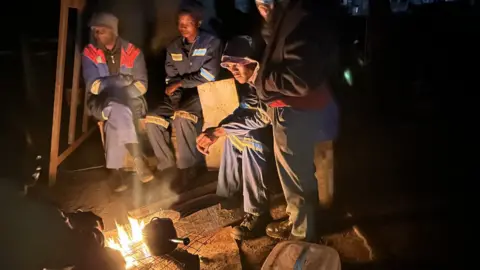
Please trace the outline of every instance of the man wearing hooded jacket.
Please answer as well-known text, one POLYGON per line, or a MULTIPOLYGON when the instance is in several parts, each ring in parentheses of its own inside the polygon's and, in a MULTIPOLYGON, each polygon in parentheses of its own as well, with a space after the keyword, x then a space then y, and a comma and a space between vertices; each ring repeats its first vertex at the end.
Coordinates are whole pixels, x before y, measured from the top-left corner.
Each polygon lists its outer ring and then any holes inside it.
MULTIPOLYGON (((287 203, 288 220, 270 224, 267 228, 267 235, 276 238, 288 238, 296 240, 316 241, 316 217, 319 204, 317 183, 314 166, 314 147, 316 143, 335 139, 338 127, 338 111, 337 106, 331 94, 331 84, 338 65, 338 48, 333 25, 335 8, 323 1, 305 0, 256 0, 257 7, 265 22, 262 34, 267 45, 261 61, 250 61, 237 66, 237 77, 255 87, 259 99, 268 106, 266 113, 257 112, 254 117, 244 117, 241 124, 245 130, 262 128, 267 125, 272 125, 274 140, 274 153, 281 183, 287 203)), ((229 131, 223 127, 219 127, 197 142, 200 148, 207 149, 218 137, 227 135, 229 131)))
MULTIPOLYGON (((240 193, 243 201, 244 218, 240 225, 233 228, 232 235, 235 239, 240 240, 257 237, 264 234, 266 226, 271 220, 268 204, 268 193, 267 182, 270 178, 271 166, 270 167, 272 143, 270 126, 253 130, 249 127, 243 128, 244 118, 253 117, 257 111, 265 111, 265 105, 260 103, 254 88, 245 83, 242 76, 238 76, 237 64, 254 59, 258 59, 258 53, 263 47, 261 40, 255 40, 251 37, 243 35, 235 37, 228 41, 222 57, 221 66, 229 71, 240 84, 237 87, 240 103, 238 108, 220 122, 218 126, 226 130, 228 134, 224 144, 218 178, 217 195, 227 198, 224 207, 234 200, 242 200, 236 196, 240 193)), ((206 130, 198 136, 196 140, 200 140, 216 128, 214 127, 206 130)), ((200 147, 199 151, 204 154, 208 154, 208 150, 200 147)))

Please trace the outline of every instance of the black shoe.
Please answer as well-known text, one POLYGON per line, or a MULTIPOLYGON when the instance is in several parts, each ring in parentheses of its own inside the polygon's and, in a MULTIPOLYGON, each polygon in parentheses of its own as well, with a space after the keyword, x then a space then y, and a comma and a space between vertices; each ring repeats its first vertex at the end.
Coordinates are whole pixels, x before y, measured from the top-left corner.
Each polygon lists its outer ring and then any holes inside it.
POLYGON ((181 170, 182 174, 183 181, 187 182, 185 183, 190 183, 197 178, 206 172, 206 169, 204 165, 197 165, 184 169, 181 170))
POLYGON ((269 224, 266 229, 266 234, 270 237, 277 239, 288 239, 290 236, 293 226, 293 222, 292 224, 289 220, 285 220, 285 221, 278 222, 274 222, 269 224))
POLYGON ((110 175, 108 179, 108 183, 110 187, 113 192, 122 192, 128 189, 128 186, 124 177, 124 176, 120 170, 111 170, 110 175))
POLYGON ((161 170, 157 170, 154 175, 155 177, 155 179, 157 179, 161 181, 165 181, 169 182, 175 180, 178 176, 179 173, 177 168, 174 165, 173 167, 169 167, 165 169, 161 170))
POLYGON ((187 187, 193 183, 198 182, 195 180, 207 170, 204 166, 197 165, 184 169, 180 169, 179 180, 174 182, 172 188, 179 193, 185 190, 187 187))
POLYGON ((145 163, 143 159, 144 158, 138 157, 133 159, 135 160, 134 161, 136 173, 139 178, 141 182, 146 183, 152 181, 154 178, 154 176, 151 171, 145 163))
POLYGON ((234 239, 238 240, 242 240, 249 239, 257 237, 264 235, 266 227, 271 220, 271 216, 268 214, 259 215, 255 215, 246 213, 242 222, 239 226, 234 227, 231 234, 234 239))

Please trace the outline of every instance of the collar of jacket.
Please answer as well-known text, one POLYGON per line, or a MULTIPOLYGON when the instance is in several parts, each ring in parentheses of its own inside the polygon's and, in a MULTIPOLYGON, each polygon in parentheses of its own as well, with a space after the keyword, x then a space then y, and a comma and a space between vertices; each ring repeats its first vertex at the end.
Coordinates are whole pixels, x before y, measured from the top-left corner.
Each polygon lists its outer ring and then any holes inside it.
MULTIPOLYGON (((186 38, 183 37, 182 40, 182 45, 186 45, 190 43, 187 43, 186 38)), ((193 44, 198 40, 199 36, 198 34, 197 36, 193 42, 189 44, 193 44)))
MULTIPOLYGON (((195 45, 203 43, 203 41, 210 35, 202 31, 199 31, 199 32, 193 44, 191 45, 195 45)), ((175 47, 180 48, 182 48, 184 44, 184 39, 183 37, 179 37, 174 43, 175 43, 175 47)))
MULTIPOLYGON (((127 49, 130 42, 127 41, 119 37, 117 37, 117 44, 112 52, 115 51, 119 50, 120 48, 127 49)), ((107 50, 106 49, 101 47, 102 46, 98 46, 97 41, 96 43, 95 41, 91 43, 95 48, 105 50, 103 49, 107 50)))

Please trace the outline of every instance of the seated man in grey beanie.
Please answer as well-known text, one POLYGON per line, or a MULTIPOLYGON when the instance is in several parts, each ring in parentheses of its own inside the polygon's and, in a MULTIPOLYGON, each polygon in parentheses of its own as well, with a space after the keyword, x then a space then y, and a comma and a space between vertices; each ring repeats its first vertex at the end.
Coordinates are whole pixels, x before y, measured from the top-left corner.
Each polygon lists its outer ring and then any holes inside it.
POLYGON ((143 54, 141 50, 118 36, 118 20, 113 14, 101 13, 93 16, 90 24, 92 36, 92 42, 86 46, 83 52, 82 65, 88 99, 88 105, 89 113, 97 119, 106 121, 104 126, 105 130, 106 167, 112 170, 111 181, 116 192, 121 192, 127 188, 126 184, 120 171, 123 166, 124 157, 127 151, 133 156, 137 174, 142 182, 151 181, 154 177, 144 162, 142 152, 139 146, 136 130, 136 123, 137 119, 144 116, 147 110, 147 104, 143 96, 147 90, 147 72, 143 54))

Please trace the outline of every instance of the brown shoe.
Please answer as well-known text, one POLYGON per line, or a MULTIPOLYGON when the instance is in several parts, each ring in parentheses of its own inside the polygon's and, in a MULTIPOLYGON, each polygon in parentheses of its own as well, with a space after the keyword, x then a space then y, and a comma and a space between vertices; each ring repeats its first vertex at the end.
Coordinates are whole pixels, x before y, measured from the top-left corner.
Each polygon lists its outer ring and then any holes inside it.
POLYGON ((285 220, 285 221, 278 222, 274 222, 269 224, 266 229, 266 234, 270 237, 277 239, 280 239, 285 240, 289 238, 293 227, 293 222, 292 224, 289 220, 285 220))
POLYGON ((136 173, 139 178, 141 182, 146 183, 152 181, 154 178, 154 176, 151 171, 145 163, 143 159, 141 158, 134 158, 134 161, 136 173))
POLYGON ((261 236, 265 234, 265 229, 269 223, 272 219, 269 213, 261 215, 255 215, 248 213, 246 213, 242 222, 239 226, 235 226, 232 230, 231 236, 236 240, 243 240, 256 238, 261 236))
POLYGON ((124 176, 120 170, 111 170, 110 173, 108 180, 108 184, 110 188, 113 192, 119 193, 124 191, 128 189, 128 186, 126 180, 124 176))

